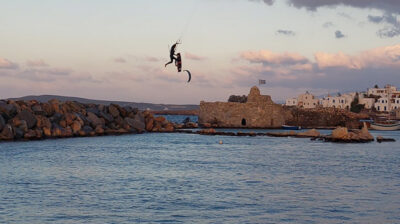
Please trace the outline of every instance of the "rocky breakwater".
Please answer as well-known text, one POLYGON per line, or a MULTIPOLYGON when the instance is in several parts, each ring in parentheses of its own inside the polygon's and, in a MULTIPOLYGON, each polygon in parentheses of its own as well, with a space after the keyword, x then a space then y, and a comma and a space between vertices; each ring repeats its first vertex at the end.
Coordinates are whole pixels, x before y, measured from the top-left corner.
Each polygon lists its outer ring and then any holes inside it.
POLYGON ((366 114, 359 114, 348 111, 343 109, 331 108, 319 108, 307 109, 301 108, 285 107, 285 111, 286 110, 290 112, 290 116, 286 116, 286 124, 291 125, 300 126, 304 128, 331 128, 340 126, 345 127, 352 129, 360 128, 360 119, 366 119, 370 116, 366 114))
POLYGON ((267 136, 274 137, 284 137, 307 138, 311 138, 311 140, 322 140, 328 142, 352 143, 364 143, 374 141, 374 137, 370 134, 367 127, 365 123, 361 130, 355 129, 349 130, 345 127, 338 127, 332 131, 332 134, 328 135, 321 135, 317 130, 313 129, 303 132, 297 132, 293 131, 285 132, 271 132, 266 134, 267 136))
POLYGON ((175 127, 163 117, 154 118, 152 114, 148 112, 142 112, 135 108, 121 106, 112 104, 108 106, 104 105, 86 104, 71 101, 63 102, 56 100, 51 100, 47 103, 42 103, 34 100, 30 101, 22 101, 2 100, 0 103, 0 140, 7 141, 26 139, 27 140, 34 139, 59 138, 85 136, 114 135, 130 133, 142 133, 146 131, 155 132, 163 132, 174 131, 175 127))

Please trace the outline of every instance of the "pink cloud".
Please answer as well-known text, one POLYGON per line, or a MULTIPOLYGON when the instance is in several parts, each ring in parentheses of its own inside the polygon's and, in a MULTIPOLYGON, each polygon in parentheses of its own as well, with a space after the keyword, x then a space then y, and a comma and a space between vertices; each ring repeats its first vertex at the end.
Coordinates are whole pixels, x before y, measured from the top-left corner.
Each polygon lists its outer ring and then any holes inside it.
POLYGON ((266 50, 256 51, 258 52, 250 51, 244 52, 241 54, 241 58, 249 61, 254 63, 273 64, 305 64, 309 62, 309 60, 305 57, 297 53, 274 53, 270 51, 266 50))
POLYGON ((356 55, 350 55, 339 52, 335 54, 326 53, 322 52, 315 53, 315 59, 317 64, 319 68, 339 67, 353 69, 375 68, 388 67, 400 67, 400 45, 396 45, 383 47, 373 49, 362 52, 356 55))
POLYGON ((206 57, 201 56, 186 52, 185 54, 185 58, 190 60, 194 60, 201 61, 207 59, 206 57))
POLYGON ((0 56, 0 69, 16 69, 18 68, 18 64, 15 63, 8 60, 4 58, 1 58, 0 56))

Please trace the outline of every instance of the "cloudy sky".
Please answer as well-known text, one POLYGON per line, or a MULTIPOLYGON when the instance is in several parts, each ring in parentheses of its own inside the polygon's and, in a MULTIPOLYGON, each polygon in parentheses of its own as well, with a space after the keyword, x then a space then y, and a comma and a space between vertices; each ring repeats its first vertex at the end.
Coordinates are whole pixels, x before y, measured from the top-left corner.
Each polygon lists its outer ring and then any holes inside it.
POLYGON ((229 0, 84 0, 8 0, 2 2, 0 9, 0 99, 28 95, 51 94, 100 99, 158 103, 198 104, 200 100, 213 101, 225 101, 232 94, 247 94, 251 86, 257 85, 259 79, 265 79, 267 84, 260 87, 262 93, 271 95, 274 100, 282 100, 308 90, 317 95, 338 92, 361 91, 376 84, 382 86, 388 83, 400 86, 400 1, 396 0, 229 0), (177 73, 174 65, 164 68, 169 56, 169 48, 178 38, 182 41, 177 50, 183 54, 183 68, 192 71, 192 82, 186 83, 187 77, 186 73, 177 73))

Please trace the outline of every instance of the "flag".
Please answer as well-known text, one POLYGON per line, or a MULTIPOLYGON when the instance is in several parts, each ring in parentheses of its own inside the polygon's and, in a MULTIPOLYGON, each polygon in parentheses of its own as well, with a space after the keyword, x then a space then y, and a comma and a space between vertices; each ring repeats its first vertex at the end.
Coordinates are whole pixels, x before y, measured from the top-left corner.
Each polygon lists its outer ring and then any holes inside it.
POLYGON ((260 85, 266 84, 266 80, 261 80, 260 78, 259 82, 259 86, 260 85))

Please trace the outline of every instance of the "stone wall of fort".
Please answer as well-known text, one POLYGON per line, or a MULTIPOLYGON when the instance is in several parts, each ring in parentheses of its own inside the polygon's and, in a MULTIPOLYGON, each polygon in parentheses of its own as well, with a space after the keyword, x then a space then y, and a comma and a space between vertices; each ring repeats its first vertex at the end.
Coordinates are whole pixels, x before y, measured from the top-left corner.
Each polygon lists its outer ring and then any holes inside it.
POLYGON ((254 86, 251 90, 246 103, 222 102, 206 102, 202 101, 200 102, 199 123, 201 125, 211 124, 215 127, 228 128, 237 128, 241 127, 246 128, 278 128, 285 123, 286 117, 290 115, 284 110, 282 106, 274 103, 269 95, 261 95, 259 89, 254 86))

